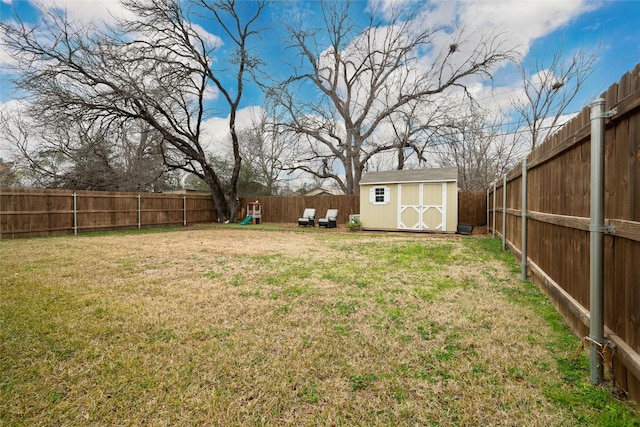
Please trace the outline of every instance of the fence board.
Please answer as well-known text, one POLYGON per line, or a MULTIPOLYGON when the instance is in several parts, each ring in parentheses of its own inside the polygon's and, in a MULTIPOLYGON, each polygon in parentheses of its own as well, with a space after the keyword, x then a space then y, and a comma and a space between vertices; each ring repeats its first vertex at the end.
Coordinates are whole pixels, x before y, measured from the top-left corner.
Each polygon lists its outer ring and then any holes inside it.
MULTIPOLYGON (((349 215, 359 213, 359 195, 319 195, 317 196, 268 196, 256 198, 261 202, 262 218, 262 222, 279 223, 296 223, 298 219, 306 208, 316 208, 316 218, 324 217, 328 209, 339 209, 337 224, 343 224, 347 223, 349 219, 349 215)), ((248 202, 255 201, 255 197, 251 199, 242 199, 242 212, 246 216, 246 206, 248 202)))
MULTIPOLYGON (((131 193, 32 189, 14 189, 2 188, 0 192, 0 238, 26 237, 53 234, 74 233, 74 213, 73 194, 76 194, 76 215, 78 231, 102 230, 176 224, 217 221, 217 217, 211 197, 206 194, 189 194, 131 193)), ((262 207, 262 222, 285 223, 295 223, 306 207, 316 208, 318 218, 323 217, 328 209, 339 209, 338 223, 343 224, 349 221, 349 215, 359 213, 359 195, 283 196, 259 197, 262 207)), ((459 192, 459 221, 477 226, 486 224, 486 192, 459 192)), ((254 198, 240 200, 239 220, 246 216, 246 204, 254 198)))
MULTIPOLYGON (((590 264, 590 109, 585 107, 580 114, 566 125, 563 130, 552 136, 528 155, 528 255, 534 280, 551 296, 559 310, 578 333, 585 334, 585 316, 581 310, 589 308, 590 264), (574 300, 581 308, 572 306, 574 300)), ((601 95, 606 101, 606 111, 617 107, 617 113, 605 122, 605 224, 615 227, 615 233, 605 236, 605 321, 607 336, 616 343, 618 350, 614 362, 616 379, 627 389, 634 400, 640 401, 640 319, 637 313, 640 306, 640 288, 637 284, 640 274, 640 201, 640 63, 631 72, 626 74, 601 95)), ((507 183, 507 226, 505 234, 509 247, 518 254, 522 244, 518 224, 520 219, 521 179, 515 179, 518 170, 512 170, 507 175, 514 178, 507 183)), ((501 210, 503 189, 500 181, 495 191, 497 207, 501 210)), ((495 213, 497 230, 501 232, 501 211, 495 213)), ((494 196, 493 187, 488 193, 490 201, 494 196)))
MULTIPOLYGON (((629 163, 628 165, 629 169, 629 192, 634 196, 640 193, 640 120, 630 120, 628 131, 629 132, 628 139, 629 151, 628 149, 629 163)), ((640 202, 636 199, 628 199, 631 200, 635 200, 635 203, 629 203, 629 220, 640 222, 640 202)), ((640 89, 638 89, 638 93, 640 93, 640 89)))
POLYGON ((74 193, 76 197, 75 213, 78 231, 107 230, 177 224, 193 222, 215 221, 217 218, 211 197, 205 194, 179 194, 133 193, 59 190, 23 189, 10 189, 2 188, 0 192, 0 238, 29 237, 53 234, 68 234, 74 232, 74 193), (185 219, 185 200, 187 209, 185 219))
POLYGON ((458 192, 458 222, 470 224, 476 226, 486 225, 486 216, 487 206, 486 191, 476 191, 474 192, 458 192))

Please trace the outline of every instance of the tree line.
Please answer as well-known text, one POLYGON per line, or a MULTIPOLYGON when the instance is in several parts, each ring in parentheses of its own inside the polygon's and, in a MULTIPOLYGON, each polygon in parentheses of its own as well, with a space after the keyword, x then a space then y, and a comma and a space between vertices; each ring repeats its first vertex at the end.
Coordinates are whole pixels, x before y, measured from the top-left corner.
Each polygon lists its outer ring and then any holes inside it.
POLYGON ((588 75, 595 57, 579 52, 566 55, 560 50, 550 61, 523 62, 508 41, 508 35, 498 30, 479 35, 466 33, 464 29, 429 25, 418 19, 421 3, 399 2, 382 14, 373 7, 364 13, 351 2, 322 2, 313 20, 301 14, 282 21, 290 63, 280 63, 284 73, 270 76, 260 45, 270 32, 264 18, 270 5, 267 1, 203 0, 122 0, 129 13, 110 26, 73 21, 63 10, 42 8, 42 18, 36 25, 17 19, 0 22, 5 46, 15 59, 15 87, 25 94, 24 109, 1 111, 2 137, 13 149, 14 157, 0 161, 0 185, 131 191, 160 191, 185 185, 186 181, 209 190, 221 221, 236 219, 240 196, 281 194, 295 190, 286 184, 288 176, 307 177, 307 182, 332 186, 346 194, 357 194, 360 178, 365 171, 436 166, 458 166, 461 186, 465 190, 484 189, 555 128, 588 75), (493 71, 507 63, 515 63, 521 72, 524 96, 509 107, 518 111, 517 132, 505 132, 505 116, 484 107, 470 88, 473 83, 491 78, 493 71), (250 123, 239 122, 248 86, 263 93, 264 104, 254 110, 250 123), (223 136, 216 141, 205 124, 215 115, 225 115, 223 136))

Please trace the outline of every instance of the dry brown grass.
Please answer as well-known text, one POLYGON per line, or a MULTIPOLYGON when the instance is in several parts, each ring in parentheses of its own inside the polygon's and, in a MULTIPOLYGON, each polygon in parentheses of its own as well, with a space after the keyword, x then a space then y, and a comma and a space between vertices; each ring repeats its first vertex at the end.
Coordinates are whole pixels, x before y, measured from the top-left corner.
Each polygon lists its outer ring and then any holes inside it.
POLYGON ((221 425, 579 425, 581 417, 548 397, 553 387, 566 387, 557 368, 557 352, 548 346, 552 328, 530 305, 514 304, 505 291, 523 285, 509 267, 469 244, 470 239, 404 234, 378 234, 218 228, 174 232, 0 241, 1 353, 0 422, 11 425, 221 425))

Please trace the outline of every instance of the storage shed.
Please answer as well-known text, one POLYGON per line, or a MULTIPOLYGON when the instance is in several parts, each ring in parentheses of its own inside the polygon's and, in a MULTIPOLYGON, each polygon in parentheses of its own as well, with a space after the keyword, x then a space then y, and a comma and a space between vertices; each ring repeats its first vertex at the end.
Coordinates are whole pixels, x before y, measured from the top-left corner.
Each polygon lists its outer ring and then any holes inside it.
POLYGON ((360 218, 363 230, 394 230, 455 232, 458 224, 457 168, 434 168, 430 169, 400 170, 365 173, 360 180, 360 218))

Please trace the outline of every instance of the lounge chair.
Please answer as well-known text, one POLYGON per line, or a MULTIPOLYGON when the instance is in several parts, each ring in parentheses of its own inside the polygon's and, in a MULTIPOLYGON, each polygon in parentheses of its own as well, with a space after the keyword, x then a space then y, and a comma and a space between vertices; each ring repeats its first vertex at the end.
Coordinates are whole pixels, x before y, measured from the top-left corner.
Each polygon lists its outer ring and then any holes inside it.
POLYGON ((337 226, 338 210, 339 209, 328 209, 325 218, 320 218, 318 221, 318 227, 334 228, 337 226))
POLYGON ((298 225, 307 227, 308 226, 314 227, 315 225, 315 218, 316 210, 313 208, 306 208, 303 213, 302 217, 298 218, 298 225))

